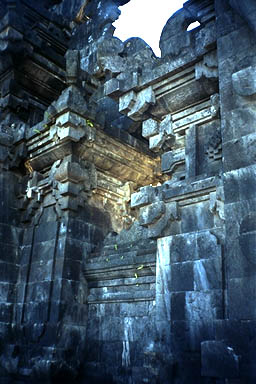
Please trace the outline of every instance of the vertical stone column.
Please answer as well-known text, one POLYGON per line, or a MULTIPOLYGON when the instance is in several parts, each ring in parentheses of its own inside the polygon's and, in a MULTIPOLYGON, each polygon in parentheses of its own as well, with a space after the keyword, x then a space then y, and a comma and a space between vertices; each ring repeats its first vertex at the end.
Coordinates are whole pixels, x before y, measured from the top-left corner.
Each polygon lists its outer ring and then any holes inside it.
POLYGON ((22 236, 22 231, 17 224, 17 207, 15 199, 15 189, 18 183, 18 177, 9 169, 10 161, 10 150, 13 139, 12 135, 8 132, 5 126, 1 123, 0 130, 0 250, 0 339, 1 348, 0 353, 0 378, 4 377, 12 368, 9 363, 8 357, 12 355, 14 351, 14 346, 11 339, 11 325, 13 322, 15 298, 15 286, 19 272, 19 247, 22 236))
POLYGON ((156 334, 156 352, 161 356, 159 375, 162 383, 168 383, 172 376, 172 354, 171 331, 171 257, 170 248, 172 237, 165 237, 158 239, 157 244, 156 276, 156 316, 155 320, 156 334))
POLYGON ((255 290, 256 276, 255 248, 256 244, 256 201, 255 197, 256 185, 255 147, 256 135, 256 116, 255 112, 256 100, 256 60, 255 32, 246 18, 250 16, 246 10, 250 10, 250 14, 256 10, 254 1, 243 2, 227 1, 215 0, 217 16, 217 42, 219 67, 223 154, 225 207, 226 225, 226 244, 225 248, 226 272, 227 306, 226 321, 220 322, 217 328, 217 338, 226 340, 228 346, 234 348, 234 354, 240 354, 240 371, 234 368, 236 364, 232 363, 226 371, 221 373, 222 377, 231 378, 243 377, 249 380, 256 376, 255 359, 255 349, 250 341, 256 337, 255 328, 256 313, 255 306, 256 294, 255 290))
MULTIPOLYGON (((51 194, 44 196, 39 208, 34 211, 35 224, 24 231, 21 262, 21 269, 17 286, 17 302, 15 316, 16 327, 18 335, 17 342, 18 348, 17 359, 18 363, 17 372, 26 376, 40 379, 44 378, 45 382, 52 380, 75 380, 80 364, 83 359, 86 337, 87 309, 87 283, 83 276, 83 266, 89 252, 103 239, 104 226, 106 222, 104 215, 97 209, 86 204, 82 197, 85 182, 89 183, 87 176, 86 169, 82 168, 75 156, 70 155, 52 166, 53 188, 51 194)), ((35 197, 39 192, 33 186, 35 197)))
MULTIPOLYGON (((87 204, 90 192, 96 185, 96 176, 93 164, 81 160, 76 154, 76 143, 87 134, 87 140, 91 140, 92 127, 86 127, 86 120, 74 111, 74 105, 83 104, 84 99, 78 99, 71 105, 76 89, 71 93, 69 88, 58 102, 59 110, 53 110, 49 124, 51 128, 41 123, 39 128, 47 131, 44 149, 30 155, 29 166, 33 172, 27 178, 26 190, 21 201, 22 214, 21 219, 25 226, 22 249, 20 274, 16 288, 17 296, 16 310, 14 315, 16 352, 15 357, 11 356, 12 373, 26 377, 32 380, 42 380, 46 383, 54 381, 73 380, 77 377, 80 365, 84 358, 84 351, 86 339, 87 307, 87 283, 83 275, 83 267, 88 254, 103 239, 109 224, 108 218, 98 209, 87 204), (48 170, 44 172, 47 164, 48 170)), ((36 132, 38 142, 42 145, 40 138, 41 132, 35 128, 32 135, 34 141, 36 132)))

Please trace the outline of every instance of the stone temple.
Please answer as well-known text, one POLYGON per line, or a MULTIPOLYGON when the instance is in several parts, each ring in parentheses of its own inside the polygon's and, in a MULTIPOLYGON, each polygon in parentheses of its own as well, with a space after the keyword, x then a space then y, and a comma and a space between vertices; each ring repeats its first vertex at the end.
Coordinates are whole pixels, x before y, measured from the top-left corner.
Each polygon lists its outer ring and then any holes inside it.
POLYGON ((76 383, 81 384, 256 384, 256 0, 190 0, 167 21, 160 38, 161 58, 157 58, 150 47, 140 38, 131 38, 124 42, 114 37, 114 23, 127 0, 0 0, 0 331, 0 384, 76 383), (186 29, 195 20, 201 25, 192 31, 186 29))

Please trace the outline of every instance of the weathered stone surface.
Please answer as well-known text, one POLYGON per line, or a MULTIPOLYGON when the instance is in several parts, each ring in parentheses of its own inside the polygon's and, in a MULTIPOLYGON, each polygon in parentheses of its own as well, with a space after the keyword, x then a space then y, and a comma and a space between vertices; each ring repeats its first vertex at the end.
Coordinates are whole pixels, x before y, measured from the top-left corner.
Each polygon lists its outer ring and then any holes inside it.
POLYGON ((191 21, 191 17, 185 8, 175 13, 167 22, 163 30, 160 40, 160 46, 162 57, 169 55, 174 56, 183 55, 188 52, 191 48, 192 44, 191 39, 191 35, 186 30, 191 21))
POLYGON ((132 194, 131 199, 131 207, 138 207, 143 206, 149 204, 153 202, 155 197, 155 192, 153 187, 149 186, 147 187, 145 187, 141 188, 139 192, 132 194))
POLYGON ((204 376, 222 378, 239 378, 239 356, 235 352, 233 348, 229 346, 222 342, 212 341, 206 341, 201 343, 202 363, 202 375, 204 376))
POLYGON ((128 117, 130 117, 132 120, 139 121, 143 120, 144 115, 150 106, 155 104, 155 96, 152 87, 150 87, 143 90, 138 93, 134 93, 134 90, 120 98, 119 109, 120 113, 126 113, 128 117))
POLYGON ((5 0, 0 3, 0 201, 0 382, 4 384, 86 382, 171 384, 254 383, 256 375, 255 362, 256 203, 255 150, 255 1, 190 0, 166 22, 160 41, 162 58, 157 58, 150 47, 138 36, 123 42, 113 36, 113 23, 128 0, 74 0, 60 0, 36 2, 5 0), (191 31, 186 28, 197 19, 201 26, 191 31))
POLYGON ((142 127, 142 136, 146 138, 149 138, 153 136, 158 134, 159 132, 159 124, 156 120, 152 119, 147 119, 149 120, 144 121, 142 127))
POLYGON ((256 67, 249 67, 232 74, 232 81, 235 92, 241 96, 254 96, 256 93, 256 77, 255 73, 256 67))
POLYGON ((155 203, 154 203, 145 207, 141 208, 140 211, 139 221, 141 225, 147 225, 152 224, 158 219, 165 213, 165 204, 162 202, 157 202, 155 203))
POLYGON ((246 2, 240 2, 237 0, 229 0, 229 3, 236 11, 240 15, 244 18, 250 27, 254 32, 256 31, 255 16, 256 10, 255 3, 251 0, 250 0, 246 2))

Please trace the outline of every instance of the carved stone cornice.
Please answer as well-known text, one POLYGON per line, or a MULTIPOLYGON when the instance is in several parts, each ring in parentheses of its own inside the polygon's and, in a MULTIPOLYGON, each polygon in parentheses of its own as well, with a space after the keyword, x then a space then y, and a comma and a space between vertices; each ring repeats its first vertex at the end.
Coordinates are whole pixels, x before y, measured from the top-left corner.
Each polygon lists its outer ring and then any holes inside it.
POLYGON ((129 206, 130 196, 134 189, 146 184, 154 184, 163 179, 160 175, 160 158, 150 153, 146 145, 125 133, 126 143, 110 136, 98 125, 86 116, 87 106, 85 100, 77 87, 72 85, 64 91, 59 99, 51 105, 45 113, 44 121, 31 128, 27 135, 26 141, 28 153, 26 164, 28 168, 40 174, 40 181, 32 184, 28 182, 26 194, 20 209, 26 209, 24 220, 29 220, 33 216, 38 219, 42 213, 42 207, 53 206, 58 217, 65 215, 69 212, 75 212, 87 202, 92 205, 107 211, 111 214, 113 228, 117 231, 132 224, 134 218, 129 206), (39 209, 37 216, 34 212, 39 209))

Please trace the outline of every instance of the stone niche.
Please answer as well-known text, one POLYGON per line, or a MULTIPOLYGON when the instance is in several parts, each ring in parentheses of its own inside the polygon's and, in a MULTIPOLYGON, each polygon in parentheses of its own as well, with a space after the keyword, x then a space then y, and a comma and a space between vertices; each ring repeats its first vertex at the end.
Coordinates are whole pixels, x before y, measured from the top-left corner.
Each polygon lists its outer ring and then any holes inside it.
POLYGON ((256 174, 255 169, 255 93, 255 21, 256 9, 253 1, 190 0, 167 21, 160 38, 161 58, 157 58, 150 47, 140 38, 131 38, 124 42, 113 36, 113 24, 127 0, 76 0, 71 3, 67 0, 43 1, 31 4, 28 0, 3 0, 0 5, 0 200, 0 384, 68 383, 143 384, 253 384, 256 376, 255 353, 256 328, 255 293, 256 174), (187 26, 197 20, 201 26, 188 32, 187 26))

